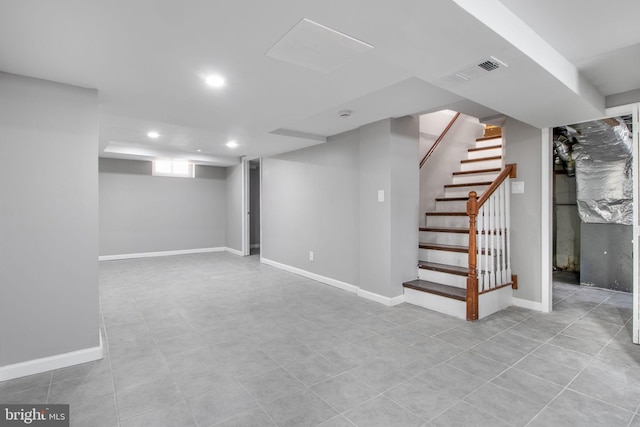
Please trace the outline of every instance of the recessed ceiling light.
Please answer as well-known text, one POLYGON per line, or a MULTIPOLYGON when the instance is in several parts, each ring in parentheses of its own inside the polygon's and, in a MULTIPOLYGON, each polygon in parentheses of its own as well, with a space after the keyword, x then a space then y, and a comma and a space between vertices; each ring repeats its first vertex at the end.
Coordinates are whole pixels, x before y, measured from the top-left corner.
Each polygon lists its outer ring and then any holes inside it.
POLYGON ((197 152, 201 152, 202 150, 201 149, 197 149, 197 152))
POLYGON ((234 148, 238 146, 238 143, 235 141, 231 141, 227 142, 226 146, 230 148, 234 148))
POLYGON ((149 131, 147 134, 148 137, 154 139, 158 138, 161 135, 158 132, 154 131, 149 131))
POLYGON ((225 84, 225 80, 222 76, 218 75, 209 75, 205 77, 205 83, 210 86, 216 88, 220 88, 224 86, 225 84))

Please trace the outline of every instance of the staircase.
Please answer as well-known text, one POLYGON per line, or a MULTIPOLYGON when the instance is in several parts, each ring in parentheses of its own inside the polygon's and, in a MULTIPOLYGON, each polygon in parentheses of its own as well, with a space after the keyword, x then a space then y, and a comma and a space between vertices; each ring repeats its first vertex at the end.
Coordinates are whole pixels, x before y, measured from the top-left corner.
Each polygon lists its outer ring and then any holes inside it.
POLYGON ((420 239, 419 248, 418 279, 404 283, 405 301, 420 306, 468 320, 477 320, 511 305, 512 289, 517 280, 510 272, 508 235, 509 231, 509 177, 515 177, 515 165, 509 165, 503 171, 502 152, 502 136, 493 129, 494 133, 476 140, 475 147, 468 149, 467 158, 460 161, 459 170, 452 173, 451 183, 444 186, 443 196, 435 199, 435 211, 425 213, 425 226, 419 228, 420 239))

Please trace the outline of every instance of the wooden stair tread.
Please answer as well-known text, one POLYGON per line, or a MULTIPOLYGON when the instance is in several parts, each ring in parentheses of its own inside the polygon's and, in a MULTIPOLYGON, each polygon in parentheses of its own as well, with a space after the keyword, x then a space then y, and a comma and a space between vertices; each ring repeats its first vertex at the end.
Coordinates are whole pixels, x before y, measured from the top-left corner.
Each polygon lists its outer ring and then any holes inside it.
POLYGON ((502 145, 495 145, 491 146, 475 148, 470 148, 469 147, 468 152, 475 152, 479 151, 490 150, 495 149, 502 148, 502 145))
POLYGON ((500 156, 481 157, 483 158, 469 159, 461 160, 461 162, 462 164, 478 162, 495 160, 499 160, 503 157, 499 155, 500 156))
MULTIPOLYGON (((427 242, 419 242, 419 249, 425 249, 445 251, 449 252, 464 253, 468 253, 468 246, 464 246, 444 244, 427 242)), ((493 252, 499 253, 502 251, 498 248, 495 248, 487 250, 485 247, 480 250, 480 255, 487 255, 491 256, 493 252)))
POLYGON ((482 174, 490 173, 501 172, 501 168, 490 168, 486 169, 482 169, 467 171, 461 171, 453 172, 452 175, 456 176, 461 175, 482 174))
POLYGON ((419 227, 419 231, 430 232, 454 233, 461 234, 466 234, 470 233, 468 228, 463 228, 443 227, 419 227))
POLYGON ((405 282, 402 286, 412 289, 429 293, 462 301, 466 301, 466 289, 436 283, 417 279, 409 282, 405 282))
POLYGON ((471 183, 451 184, 447 184, 443 186, 446 188, 454 188, 463 187, 484 186, 488 186, 492 184, 492 183, 493 182, 490 181, 486 182, 475 182, 471 183))
POLYGON ((478 138, 477 137, 476 141, 484 141, 489 140, 502 138, 502 137, 501 133, 500 135, 490 136, 478 138))
POLYGON ((440 197, 442 198, 437 198, 434 200, 439 201, 445 202, 452 201, 467 201, 469 200, 468 197, 440 197))
POLYGON ((467 216, 466 212, 457 211, 453 212, 451 212, 429 211, 431 212, 425 212, 426 217, 427 216, 467 216))
POLYGON ((418 267, 422 269, 441 272, 462 276, 467 276, 469 272, 468 268, 438 263, 423 261, 418 261, 418 267))
POLYGON ((464 253, 468 253, 468 246, 461 246, 455 245, 443 244, 424 242, 419 242, 419 249, 428 249, 446 251, 451 252, 464 253))

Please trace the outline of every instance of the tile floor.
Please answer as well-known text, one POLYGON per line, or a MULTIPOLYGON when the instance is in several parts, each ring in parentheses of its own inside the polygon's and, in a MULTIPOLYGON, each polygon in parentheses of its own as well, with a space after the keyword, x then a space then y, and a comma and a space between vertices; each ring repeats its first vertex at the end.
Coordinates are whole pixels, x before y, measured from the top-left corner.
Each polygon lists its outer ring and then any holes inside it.
POLYGON ((554 285, 555 312, 548 314, 513 308, 472 324, 406 304, 390 308, 316 282, 260 264, 257 257, 243 258, 223 253, 102 262, 100 290, 106 355, 101 361, 0 383, 0 403, 70 403, 73 426, 91 427, 286 426, 573 426, 640 426, 640 347, 630 344, 631 295, 571 285, 560 280, 554 285))

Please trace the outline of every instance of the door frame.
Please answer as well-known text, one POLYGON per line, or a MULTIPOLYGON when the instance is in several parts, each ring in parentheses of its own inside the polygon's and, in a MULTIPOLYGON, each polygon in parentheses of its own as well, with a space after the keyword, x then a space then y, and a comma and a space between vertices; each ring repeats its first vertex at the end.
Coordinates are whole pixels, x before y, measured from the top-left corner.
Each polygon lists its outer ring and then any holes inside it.
MULTIPOLYGON (((541 249, 542 253, 541 274, 542 281, 541 285, 542 297, 541 301, 542 311, 548 312, 552 311, 553 300, 552 295, 552 231, 553 227, 552 208, 552 200, 553 196, 552 187, 553 160, 552 155, 553 133, 551 128, 544 128, 541 133, 542 155, 541 179, 542 201, 541 199, 542 236, 541 249)), ((633 343, 640 344, 640 291, 639 287, 640 261, 640 230, 639 211, 640 189, 640 102, 606 109, 603 118, 631 114, 633 125, 633 160, 632 164, 633 184, 633 252, 632 262, 633 304, 633 343)))
MULTIPOLYGON (((250 237, 250 195, 251 191, 250 178, 250 162, 256 160, 259 162, 259 166, 260 206, 261 204, 262 194, 261 190, 262 184, 262 157, 242 157, 242 206, 241 210, 242 220, 242 249, 241 251, 243 256, 249 256, 251 252, 250 237)), ((262 209, 260 209, 260 239, 261 249, 260 253, 262 258, 262 209)))

